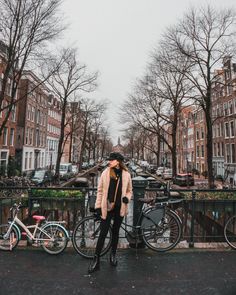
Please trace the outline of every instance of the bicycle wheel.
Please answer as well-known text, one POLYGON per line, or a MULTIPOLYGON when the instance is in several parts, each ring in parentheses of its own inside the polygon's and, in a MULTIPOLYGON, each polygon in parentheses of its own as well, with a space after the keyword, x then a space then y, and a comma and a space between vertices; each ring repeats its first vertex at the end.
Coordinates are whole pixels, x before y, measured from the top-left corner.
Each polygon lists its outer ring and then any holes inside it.
MULTIPOLYGON (((141 223, 142 232, 142 236, 144 241, 148 248, 158 252, 163 252, 168 251, 174 248, 179 242, 181 238, 182 231, 182 227, 181 223, 177 214, 172 211, 166 211, 164 216, 160 217, 160 213, 158 209, 154 209, 147 213, 146 216, 150 215, 149 223, 147 223, 143 227, 141 223), (157 218, 156 222, 154 217, 156 212, 157 218)), ((144 218, 142 222, 143 224, 144 218)))
POLYGON ((236 250, 236 216, 231 216, 233 217, 229 218, 225 225, 224 230, 224 235, 225 239, 228 244, 232 249, 236 250))
POLYGON ((8 233, 8 237, 5 236, 9 229, 10 225, 11 224, 3 224, 1 225, 0 226, 0 250, 8 251, 12 250, 16 247, 19 242, 19 234, 17 228, 13 225, 9 234, 8 233))
POLYGON ((67 246, 68 241, 68 237, 67 232, 65 228, 58 224, 48 223, 50 224, 47 224, 42 228, 43 232, 40 232, 39 237, 40 239, 44 239, 41 243, 42 248, 48 253, 51 254, 56 255, 64 251, 67 246), (51 238, 53 240, 48 240, 51 238))
MULTIPOLYGON (((100 220, 93 216, 89 216, 84 218, 76 225, 76 226, 73 232, 72 237, 72 243, 74 248, 77 252, 77 253, 86 258, 93 258, 95 251, 100 231, 100 220)), ((112 234, 111 229, 110 227, 107 236, 105 240, 104 246, 101 253, 101 256, 106 254, 108 251, 111 245, 111 236, 112 234)))

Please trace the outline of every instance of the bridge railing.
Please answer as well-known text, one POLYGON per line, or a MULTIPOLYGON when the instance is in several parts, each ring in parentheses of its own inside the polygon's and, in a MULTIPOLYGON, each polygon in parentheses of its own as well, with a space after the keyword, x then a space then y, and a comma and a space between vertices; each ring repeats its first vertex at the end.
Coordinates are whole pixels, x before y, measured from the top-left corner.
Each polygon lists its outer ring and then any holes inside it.
MULTIPOLYGON (((26 223, 32 223, 32 214, 43 214, 50 220, 65 220, 67 229, 71 232, 75 225, 80 219, 89 214, 88 196, 96 193, 96 188, 85 187, 75 188, 70 187, 66 188, 58 188, 50 187, 44 188, 12 187, 1 188, 0 195, 0 223, 6 223, 10 216, 9 209, 14 203, 21 201, 26 207, 21 211, 20 216, 26 223), (62 191, 71 191, 78 192, 79 197, 71 197, 69 196, 63 197, 62 191), (39 196, 34 195, 33 191, 43 192, 47 192, 49 196, 39 196), (50 195, 50 190, 60 194, 60 197, 50 195)), ((174 189, 170 192, 177 192, 184 200, 176 205, 172 205, 173 209, 178 213, 182 221, 183 229, 182 243, 185 243, 192 248, 196 243, 214 243, 225 242, 223 232, 224 226, 229 217, 236 214, 236 190, 208 190, 174 189)), ((134 195, 131 206, 133 207, 130 218, 134 220, 136 199, 140 197, 154 197, 159 193, 163 192, 163 189, 146 188, 139 191, 139 188, 134 190, 134 195)))

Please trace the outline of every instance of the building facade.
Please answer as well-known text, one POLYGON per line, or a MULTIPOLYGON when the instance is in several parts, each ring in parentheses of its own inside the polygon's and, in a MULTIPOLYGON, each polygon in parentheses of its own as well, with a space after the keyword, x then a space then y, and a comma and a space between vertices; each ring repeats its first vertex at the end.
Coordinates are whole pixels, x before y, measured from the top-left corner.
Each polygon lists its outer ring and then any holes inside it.
POLYGON ((17 160, 22 172, 28 173, 34 170, 46 167, 46 146, 47 124, 48 102, 48 95, 44 86, 32 72, 26 71, 22 77, 18 92, 18 98, 20 102, 18 103, 19 113, 17 124, 17 132, 16 155, 17 160))

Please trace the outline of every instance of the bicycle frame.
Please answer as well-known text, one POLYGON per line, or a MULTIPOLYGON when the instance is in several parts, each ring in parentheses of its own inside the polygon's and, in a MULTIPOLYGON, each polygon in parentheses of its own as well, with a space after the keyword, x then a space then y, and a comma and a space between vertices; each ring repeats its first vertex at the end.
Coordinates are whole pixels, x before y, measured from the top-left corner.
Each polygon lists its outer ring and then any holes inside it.
MULTIPOLYGON (((166 210, 175 214, 175 211, 171 210, 168 206, 168 202, 162 202, 160 203, 155 204, 155 206, 150 206, 141 210, 138 218, 137 225, 128 225, 126 221, 122 221, 121 228, 122 229, 123 229, 126 235, 129 233, 127 227, 135 233, 135 239, 137 239, 143 236, 139 230, 141 229, 141 224, 142 220, 144 217, 151 221, 156 227, 160 226, 160 221, 157 222, 153 219, 148 216, 148 213, 153 210, 158 209, 163 209, 163 216, 161 220, 163 220, 164 215, 165 217, 166 210)), ((176 216, 179 220, 181 224, 182 222, 177 213, 176 216)))
POLYGON ((27 226, 17 217, 17 213, 16 213, 14 218, 13 221, 9 222, 10 224, 9 228, 7 232, 4 236, 4 239, 7 239, 13 226, 15 226, 17 229, 19 235, 19 239, 21 239, 21 233, 17 225, 19 225, 26 233, 27 237, 31 240, 36 242, 45 241, 54 241, 54 237, 53 239, 44 229, 44 226, 48 225, 49 224, 58 224, 59 228, 60 227, 60 223, 65 223, 62 221, 63 222, 57 221, 47 222, 44 224, 46 225, 40 226, 38 222, 34 225, 27 226), (48 239, 44 239, 38 238, 36 236, 37 231, 42 233, 48 237, 48 239), (29 229, 34 229, 33 234, 31 233, 29 229))

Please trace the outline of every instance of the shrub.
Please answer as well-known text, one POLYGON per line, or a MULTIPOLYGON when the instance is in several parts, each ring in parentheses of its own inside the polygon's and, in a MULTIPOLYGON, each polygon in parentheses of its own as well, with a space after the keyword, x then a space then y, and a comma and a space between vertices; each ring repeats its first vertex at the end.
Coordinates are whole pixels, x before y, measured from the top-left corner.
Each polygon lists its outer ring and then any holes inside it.
POLYGON ((42 198, 76 198, 81 199, 83 198, 83 194, 81 191, 67 190, 58 190, 48 189, 44 190, 36 189, 32 189, 31 192, 31 196, 37 198, 41 197, 42 198))

